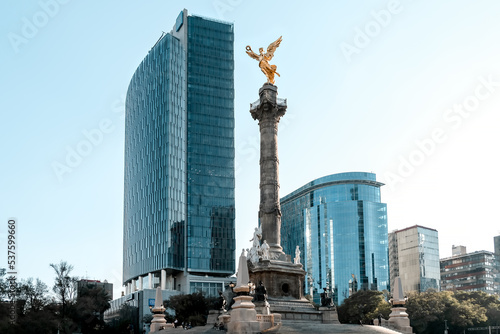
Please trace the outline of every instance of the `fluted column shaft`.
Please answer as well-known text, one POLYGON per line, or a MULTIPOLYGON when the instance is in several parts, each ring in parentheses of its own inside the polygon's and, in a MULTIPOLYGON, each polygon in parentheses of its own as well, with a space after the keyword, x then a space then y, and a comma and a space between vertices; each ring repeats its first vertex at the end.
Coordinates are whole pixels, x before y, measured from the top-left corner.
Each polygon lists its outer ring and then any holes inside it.
POLYGON ((260 195, 259 218, 262 231, 262 241, 266 240, 270 247, 270 252, 283 252, 280 243, 281 215, 279 193, 279 170, 278 147, 278 123, 280 119, 286 112, 286 104, 278 104, 277 99, 277 87, 270 84, 266 84, 259 90, 260 100, 258 105, 250 110, 253 118, 259 120, 260 136, 260 195))

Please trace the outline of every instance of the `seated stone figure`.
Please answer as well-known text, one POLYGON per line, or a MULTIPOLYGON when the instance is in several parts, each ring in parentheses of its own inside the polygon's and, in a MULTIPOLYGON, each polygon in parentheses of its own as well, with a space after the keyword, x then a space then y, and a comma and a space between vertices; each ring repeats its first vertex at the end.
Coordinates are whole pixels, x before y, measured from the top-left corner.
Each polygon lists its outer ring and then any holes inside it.
POLYGON ((255 288, 255 292, 254 301, 258 302, 259 301, 264 301, 264 303, 267 299, 267 291, 265 287, 262 282, 263 281, 259 281, 259 285, 255 288))
POLYGON ((332 306, 332 299, 328 291, 327 292, 327 288, 323 288, 324 292, 320 294, 321 300, 321 306, 324 307, 328 307, 332 306))
POLYGON ((231 285, 227 285, 226 288, 222 294, 224 300, 223 302, 222 311, 226 311, 224 312, 230 311, 235 301, 234 302, 234 297, 236 296, 231 285))

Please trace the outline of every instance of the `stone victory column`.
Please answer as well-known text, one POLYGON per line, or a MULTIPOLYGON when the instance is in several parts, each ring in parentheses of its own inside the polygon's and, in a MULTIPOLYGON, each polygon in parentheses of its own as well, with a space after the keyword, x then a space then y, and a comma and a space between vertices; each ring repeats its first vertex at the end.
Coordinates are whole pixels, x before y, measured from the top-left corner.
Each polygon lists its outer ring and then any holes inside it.
POLYGON ((259 48, 259 54, 254 53, 250 46, 246 47, 247 53, 250 57, 259 61, 259 66, 268 79, 266 83, 259 89, 259 100, 251 104, 250 111, 252 118, 259 121, 260 135, 260 186, 259 227, 255 229, 252 249, 250 249, 248 259, 250 280, 255 284, 262 282, 266 288, 271 308, 284 300, 306 301, 303 297, 302 289, 305 273, 298 259, 292 263, 290 255, 285 254, 280 244, 281 216, 279 192, 278 123, 280 118, 284 116, 287 107, 286 100, 278 98, 277 88, 274 84, 274 75, 279 75, 276 71, 276 65, 268 64, 282 40, 282 36, 267 47, 267 52, 263 53, 263 48, 259 48))

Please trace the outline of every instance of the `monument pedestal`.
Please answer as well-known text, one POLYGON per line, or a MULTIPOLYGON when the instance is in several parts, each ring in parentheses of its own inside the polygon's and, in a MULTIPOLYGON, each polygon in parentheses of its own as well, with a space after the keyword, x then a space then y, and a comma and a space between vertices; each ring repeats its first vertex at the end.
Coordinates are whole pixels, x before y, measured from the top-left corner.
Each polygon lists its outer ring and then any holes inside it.
POLYGON ((255 309, 258 315, 269 315, 270 313, 270 306, 268 302, 266 301, 254 301, 253 304, 255 305, 255 309))
POLYGON ((235 302, 232 307, 230 318, 230 320, 227 324, 227 333, 250 334, 255 334, 260 332, 260 325, 257 319, 257 315, 254 304, 252 302, 253 296, 239 296, 233 298, 235 302))
POLYGON ((261 281, 267 290, 267 294, 269 298, 296 299, 302 299, 303 297, 302 290, 305 274, 301 264, 294 264, 290 262, 277 260, 261 260, 257 263, 253 264, 248 261, 250 281, 257 283, 261 281))
POLYGON ((254 297, 249 295, 251 287, 248 285, 249 279, 249 275, 245 251, 243 250, 239 263, 239 268, 237 278, 237 286, 232 289, 238 295, 234 298, 234 303, 230 312, 230 316, 222 316, 218 318, 225 323, 228 334, 254 334, 266 332, 276 332, 281 326, 281 314, 275 314, 258 314, 252 301, 254 297))
POLYGON ((406 312, 406 308, 402 307, 393 307, 388 321, 389 325, 389 327, 394 328, 403 333, 413 333, 412 328, 410 325, 410 321, 406 312))
POLYGON ((228 325, 229 321, 230 323, 231 316, 228 314, 223 314, 218 317, 219 322, 223 324, 224 327, 227 331, 228 325))
POLYGON ((319 310, 322 314, 322 323, 333 324, 340 324, 339 320, 338 319, 338 315, 335 307, 320 307, 319 310))
POLYGON ((391 313, 389 317, 388 323, 390 328, 393 328, 403 333, 413 333, 409 318, 405 307, 406 300, 404 296, 401 282, 401 278, 399 276, 395 278, 394 287, 394 291, 393 293, 391 313))
POLYGON ((261 260, 256 263, 248 262, 250 281, 256 283, 261 281, 266 288, 268 297, 267 300, 271 313, 281 314, 281 319, 285 320, 306 321, 322 321, 322 313, 314 308, 314 307, 308 300, 303 297, 302 290, 305 274, 301 264, 294 264, 289 261, 289 257, 282 254, 286 261, 278 260, 261 260))
POLYGON ((159 332, 159 331, 164 329, 166 326, 167 325, 164 314, 154 314, 153 316, 153 320, 151 321, 150 330, 151 333, 155 332, 159 332))
POLYGON ((166 324, 165 314, 164 316, 165 309, 163 306, 163 302, 161 289, 159 286, 156 291, 155 301, 155 305, 152 309, 153 314, 153 320, 151 321, 150 330, 151 333, 158 332, 166 327, 167 323, 166 324))

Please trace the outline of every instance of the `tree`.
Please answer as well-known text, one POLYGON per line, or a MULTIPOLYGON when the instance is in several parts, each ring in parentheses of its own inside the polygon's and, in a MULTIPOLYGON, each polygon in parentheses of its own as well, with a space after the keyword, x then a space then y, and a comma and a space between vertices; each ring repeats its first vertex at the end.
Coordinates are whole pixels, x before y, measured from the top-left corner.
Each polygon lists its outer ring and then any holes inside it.
POLYGON ((5 281, 3 277, 4 277, 6 273, 6 269, 4 268, 0 268, 0 301, 4 301, 7 297, 8 291, 8 283, 6 279, 5 281))
POLYGON ((30 278, 26 280, 22 280, 17 284, 16 295, 16 309, 17 317, 14 324, 11 324, 9 318, 11 303, 0 303, 0 333, 21 333, 25 334, 50 333, 57 331, 58 323, 56 316, 57 306, 52 304, 48 295, 48 289, 45 283, 37 279, 30 278))
POLYGON ((461 301, 457 301, 455 293, 448 291, 444 291, 440 293, 444 301, 446 307, 444 317, 450 323, 450 332, 462 332, 467 328, 486 321, 486 309, 476 304, 470 299, 461 301))
POLYGON ((59 325, 59 320, 57 316, 58 306, 53 303, 49 303, 39 310, 35 311, 30 311, 26 313, 18 318, 18 332, 25 334, 52 333, 56 333, 59 325))
POLYGON ((61 318, 64 319, 66 315, 66 309, 68 305, 74 299, 75 289, 76 277, 71 277, 70 274, 74 267, 66 262, 61 260, 59 264, 49 264, 56 271, 56 276, 54 285, 53 290, 56 294, 62 305, 61 318))
POLYGON ((37 278, 35 283, 33 282, 33 278, 29 278, 25 281, 21 281, 20 286, 20 298, 26 301, 24 309, 24 313, 33 312, 37 312, 42 310, 50 301, 47 295, 48 291, 47 285, 39 279, 37 278))
POLYGON ((59 312, 60 318, 59 328, 62 333, 73 333, 78 326, 73 321, 73 320, 67 317, 68 314, 75 311, 70 309, 73 305, 76 289, 76 284, 77 278, 69 276, 73 268, 73 266, 64 261, 61 260, 59 264, 49 264, 54 270, 56 274, 53 290, 56 294, 57 299, 60 301, 60 308, 59 312))
POLYGON ((411 293, 408 297, 408 301, 406 305, 410 320, 411 325, 418 334, 439 334, 444 332, 446 319, 450 332, 461 332, 468 327, 475 326, 488 320, 486 316, 486 308, 479 305, 473 299, 459 293, 454 293, 450 291, 443 291, 441 292, 432 291, 420 293, 411 293), (455 298, 460 295, 459 299, 455 298))
POLYGON ((470 292, 456 292, 455 297, 459 302, 470 300, 475 304, 486 309, 486 314, 487 320, 484 322, 476 324, 480 327, 489 326, 496 326, 500 325, 500 298, 496 295, 490 295, 483 291, 472 291, 470 292))
POLYGON ((428 328, 438 327, 443 322, 443 328, 438 328, 441 333, 444 331, 444 317, 445 305, 439 297, 437 292, 427 292, 421 293, 413 292, 408 295, 408 299, 406 304, 407 312, 409 315, 411 325, 417 333, 429 333, 428 328))
POLYGON ((164 302, 165 307, 173 309, 175 312, 177 319, 182 322, 191 322, 192 326, 205 325, 206 323, 206 318, 208 314, 210 306, 209 300, 204 297, 203 294, 198 292, 198 293, 189 294, 173 296, 168 300, 164 302))
POLYGON ((8 281, 4 277, 6 273, 6 269, 0 267, 0 333, 14 333, 15 328, 10 323, 10 316, 11 306, 9 302, 7 302, 9 286, 8 281))
POLYGON ((19 284, 14 280, 9 282, 9 277, 4 277, 6 274, 6 270, 2 268, 0 271, 0 333, 16 333, 18 321, 23 312, 25 301, 19 298, 20 294, 20 289, 19 284), (10 324, 13 320, 16 324, 10 324), (10 317, 12 316, 16 317, 13 319, 10 317), (10 302, 14 302, 14 305, 10 302))
POLYGON ((105 328, 104 317, 104 312, 110 308, 110 302, 111 298, 105 289, 91 285, 84 286, 79 289, 78 296, 74 307, 74 311, 72 315, 73 320, 78 323, 82 333, 87 333, 99 331, 105 328))
POLYGON ((138 333, 139 328, 138 317, 139 311, 137 307, 131 306, 127 304, 125 304, 120 308, 119 315, 119 319, 118 328, 122 331, 126 329, 131 325, 133 326, 135 333, 138 333))
POLYGON ((383 292, 371 290, 362 291, 358 291, 347 298, 342 305, 337 308, 340 322, 345 323, 357 324, 361 323, 370 324, 381 313, 383 318, 388 318, 390 313, 390 305, 384 298, 383 292))

